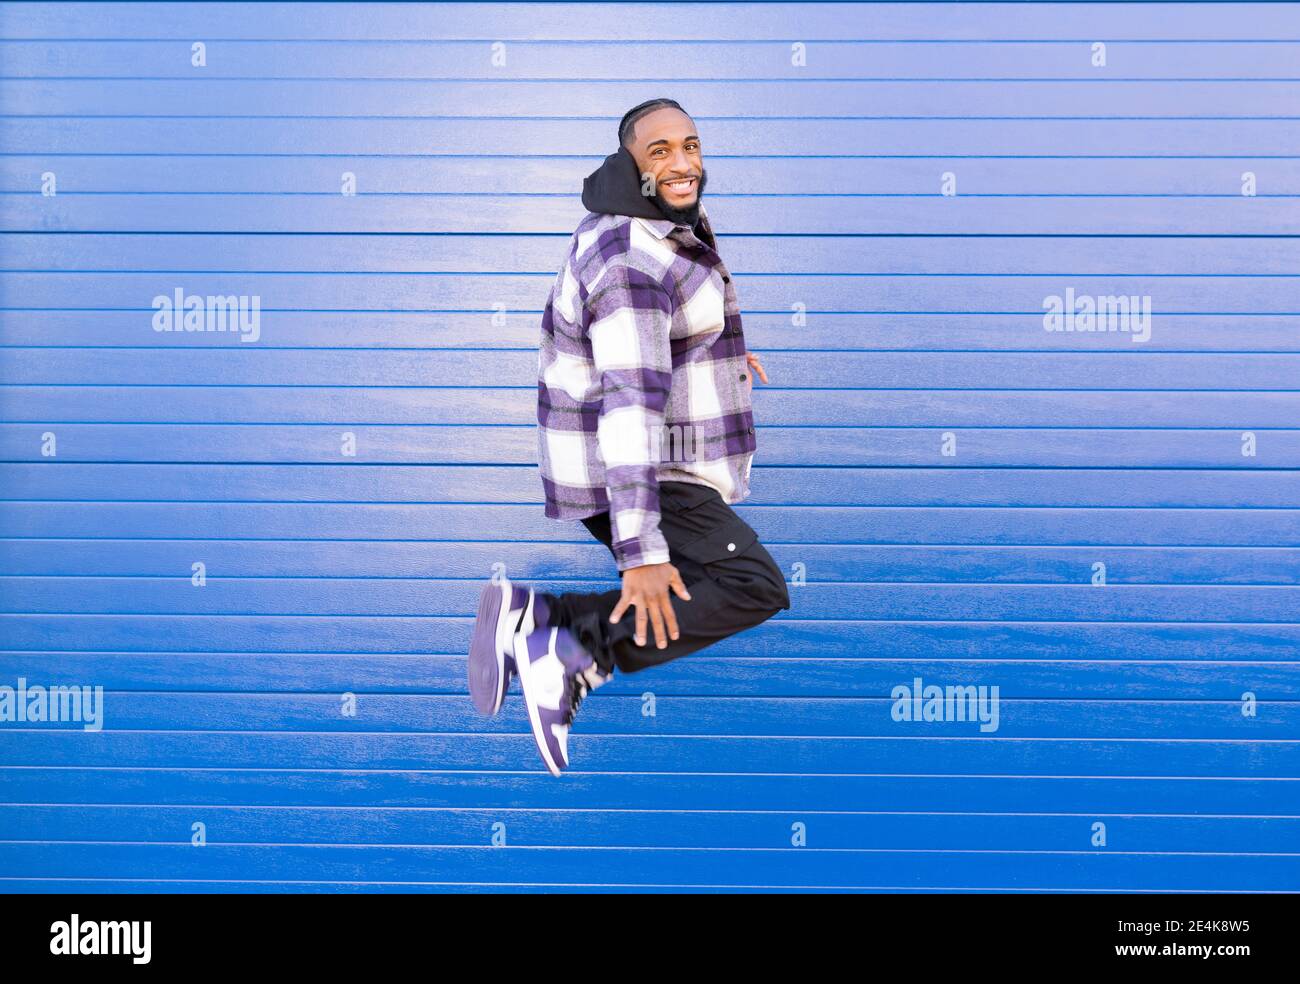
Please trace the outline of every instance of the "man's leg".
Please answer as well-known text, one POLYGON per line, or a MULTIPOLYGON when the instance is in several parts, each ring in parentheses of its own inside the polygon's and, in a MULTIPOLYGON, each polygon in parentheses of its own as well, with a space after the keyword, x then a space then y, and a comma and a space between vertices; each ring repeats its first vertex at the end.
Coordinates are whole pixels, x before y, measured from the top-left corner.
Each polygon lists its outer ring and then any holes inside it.
MULTIPOLYGON (((661 529, 668 543, 671 563, 678 568, 692 598, 688 601, 669 595, 681 634, 663 649, 657 647, 652 624, 647 624, 645 646, 635 644, 635 608, 629 608, 617 625, 608 621, 621 596, 621 591, 545 595, 549 624, 567 626, 592 655, 603 672, 632 673, 682 657, 758 624, 791 605, 782 573, 748 525, 710 487, 689 483, 663 482, 660 486, 661 529)), ((582 520, 592 535, 613 552, 609 513, 582 520)))

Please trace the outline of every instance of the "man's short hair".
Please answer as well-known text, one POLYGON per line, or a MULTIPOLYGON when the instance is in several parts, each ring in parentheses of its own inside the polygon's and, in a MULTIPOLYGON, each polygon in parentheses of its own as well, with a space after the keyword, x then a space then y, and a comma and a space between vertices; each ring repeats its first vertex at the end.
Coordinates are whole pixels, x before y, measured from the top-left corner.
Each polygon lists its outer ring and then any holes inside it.
POLYGON ((618 137, 621 146, 627 146, 633 134, 636 121, 649 113, 664 107, 671 107, 686 112, 675 100, 664 98, 657 98, 642 103, 634 107, 625 114, 619 124, 618 137))

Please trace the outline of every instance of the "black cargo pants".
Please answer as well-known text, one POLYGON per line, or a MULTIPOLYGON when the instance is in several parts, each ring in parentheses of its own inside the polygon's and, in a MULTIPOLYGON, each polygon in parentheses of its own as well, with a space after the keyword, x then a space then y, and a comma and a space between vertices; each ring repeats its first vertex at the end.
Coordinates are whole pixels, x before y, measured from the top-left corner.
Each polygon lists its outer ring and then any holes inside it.
MULTIPOLYGON (((632 673, 679 658, 754 626, 791 605, 783 573, 757 538, 757 534, 727 505, 716 490, 702 484, 664 481, 659 483, 660 529, 668 543, 671 563, 676 566, 692 598, 688 602, 670 591, 669 595, 679 628, 679 639, 668 639, 666 649, 657 648, 652 619, 647 619, 645 646, 635 644, 636 606, 629 607, 617 624, 608 621, 621 596, 621 589, 598 593, 569 593, 546 596, 552 625, 568 626, 605 672, 632 673)), ((582 520, 591 534, 613 552, 610 514, 606 512, 582 520)))

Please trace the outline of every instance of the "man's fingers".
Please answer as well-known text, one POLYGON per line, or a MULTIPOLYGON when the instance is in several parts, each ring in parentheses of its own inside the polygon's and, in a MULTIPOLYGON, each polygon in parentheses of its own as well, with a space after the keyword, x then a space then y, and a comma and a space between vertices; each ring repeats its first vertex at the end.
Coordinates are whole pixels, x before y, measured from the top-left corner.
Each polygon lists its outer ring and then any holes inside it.
POLYGON ((679 636, 679 629, 671 601, 670 596, 666 593, 663 598, 662 607, 664 619, 670 638, 676 640, 679 636))
POLYGON ((647 621, 653 629, 657 649, 667 648, 669 641, 680 638, 680 631, 672 601, 673 592, 684 600, 691 601, 691 595, 677 569, 666 563, 662 568, 663 577, 652 578, 646 583, 625 584, 623 592, 610 616, 611 623, 618 623, 630 606, 635 609, 634 630, 634 643, 639 646, 647 645, 647 621))
POLYGON ((630 602, 629 596, 625 593, 619 600, 609 619, 610 623, 617 623, 621 618, 623 614, 626 610, 630 602))
POLYGON ((667 638, 661 606, 667 603, 667 595, 662 595, 651 600, 650 612, 657 648, 665 648, 667 644, 667 638))
POLYGON ((685 585, 678 576, 670 584, 671 589, 679 597, 687 601, 691 600, 691 596, 685 585))
POLYGON ((635 605, 640 605, 641 601, 640 594, 637 590, 625 588, 615 608, 611 614, 610 619, 610 623, 617 623, 629 608, 635 605))
POLYGON ((635 628, 635 640, 637 645, 644 646, 646 642, 646 612, 644 602, 639 600, 636 605, 635 628))

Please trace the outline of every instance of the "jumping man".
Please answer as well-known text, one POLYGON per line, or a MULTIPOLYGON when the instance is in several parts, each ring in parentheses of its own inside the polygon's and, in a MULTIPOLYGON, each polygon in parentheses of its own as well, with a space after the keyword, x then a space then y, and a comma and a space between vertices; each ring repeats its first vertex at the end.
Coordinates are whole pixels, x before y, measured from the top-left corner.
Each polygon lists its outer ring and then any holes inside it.
POLYGON ((500 578, 484 586, 469 653, 469 691, 476 708, 488 715, 498 712, 513 676, 518 675, 536 746, 552 775, 568 767, 567 734, 582 699, 618 671, 629 674, 679 658, 764 621, 790 605, 784 576, 752 530, 729 506, 748 497, 751 462, 756 445, 750 397, 754 373, 769 381, 756 355, 747 352, 736 293, 700 198, 706 183, 699 136, 693 120, 671 99, 655 99, 632 108, 619 122, 619 149, 585 180, 581 203, 589 210, 571 238, 567 260, 555 279, 542 317, 538 385, 539 458, 547 518, 579 520, 611 551, 622 581, 621 591, 549 594, 500 578), (647 647, 647 629, 652 629, 656 646, 647 647))

